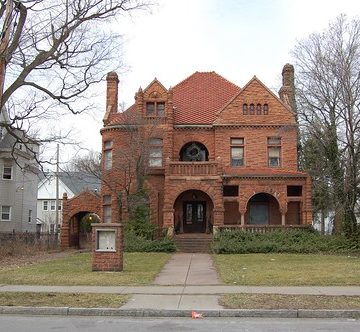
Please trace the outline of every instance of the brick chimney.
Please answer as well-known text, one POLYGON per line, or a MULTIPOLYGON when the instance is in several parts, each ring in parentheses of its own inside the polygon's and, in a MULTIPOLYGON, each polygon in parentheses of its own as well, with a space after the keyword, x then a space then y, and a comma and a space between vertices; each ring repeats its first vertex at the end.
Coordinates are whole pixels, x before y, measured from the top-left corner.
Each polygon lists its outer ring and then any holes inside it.
POLYGON ((294 113, 296 114, 297 110, 296 107, 295 94, 294 73, 294 69, 293 65, 289 64, 285 64, 282 71, 282 86, 279 91, 279 95, 281 100, 285 103, 289 105, 294 113))
POLYGON ((115 113, 117 113, 118 109, 118 85, 119 81, 118 76, 116 72, 109 72, 107 75, 106 79, 107 83, 106 100, 106 112, 103 121, 105 126, 108 122, 110 114, 115 113))

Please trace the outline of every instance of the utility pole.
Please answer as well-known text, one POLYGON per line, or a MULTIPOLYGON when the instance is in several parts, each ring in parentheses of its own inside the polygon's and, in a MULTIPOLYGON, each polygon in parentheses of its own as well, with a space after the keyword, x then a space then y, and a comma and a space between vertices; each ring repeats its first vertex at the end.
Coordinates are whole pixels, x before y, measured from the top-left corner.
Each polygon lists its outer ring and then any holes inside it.
POLYGON ((58 233, 59 217, 59 144, 57 144, 56 164, 56 205, 55 224, 56 235, 58 233))

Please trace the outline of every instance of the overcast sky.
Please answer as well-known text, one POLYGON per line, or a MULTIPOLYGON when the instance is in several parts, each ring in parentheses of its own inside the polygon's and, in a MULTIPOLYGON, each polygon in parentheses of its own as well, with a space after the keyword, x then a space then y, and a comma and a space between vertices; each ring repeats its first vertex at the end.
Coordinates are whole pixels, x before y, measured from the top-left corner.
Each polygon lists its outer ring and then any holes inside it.
MULTIPOLYGON (((360 14, 360 0, 343 0, 339 1, 323 0, 158 0, 158 6, 153 8, 151 13, 142 12, 133 15, 131 19, 120 19, 114 30, 124 35, 124 51, 123 60, 126 67, 119 73, 119 101, 129 106, 134 102, 134 95, 140 86, 144 88, 156 77, 167 88, 176 84, 196 71, 214 71, 236 84, 242 87, 255 75, 271 89, 277 91, 280 87, 281 70, 284 64, 292 61, 290 53, 297 41, 316 31, 320 31, 326 28, 330 20, 334 20, 339 14, 344 13, 351 17, 360 14)), ((103 97, 99 102, 99 107, 96 113, 90 116, 84 116, 75 123, 82 122, 88 124, 80 128, 76 138, 83 141, 85 148, 101 151, 101 137, 99 133, 105 109, 105 83, 100 83, 98 89, 103 91, 103 97)))

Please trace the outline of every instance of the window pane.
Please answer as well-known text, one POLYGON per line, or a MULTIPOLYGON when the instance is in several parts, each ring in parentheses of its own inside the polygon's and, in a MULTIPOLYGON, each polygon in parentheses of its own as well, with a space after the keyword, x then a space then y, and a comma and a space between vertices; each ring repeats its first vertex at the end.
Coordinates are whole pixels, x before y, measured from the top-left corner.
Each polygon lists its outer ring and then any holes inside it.
POLYGON ((112 147, 112 141, 108 141, 104 142, 104 149, 111 149, 112 147))
POLYGON ((161 158, 162 156, 162 149, 160 148, 151 148, 150 153, 150 158, 161 158))
POLYGON ((104 219, 104 223, 110 223, 111 221, 111 206, 107 206, 109 205, 103 207, 104 219))
POLYGON ((161 102, 157 103, 157 115, 160 116, 164 116, 165 112, 165 104, 164 102, 161 102))
POLYGON ((268 144, 271 145, 281 145, 281 138, 279 137, 269 137, 268 140, 268 144))
POLYGON ((149 166, 152 167, 161 167, 162 165, 162 158, 152 158, 150 159, 149 160, 149 166))
POLYGON ((162 139, 160 138, 151 138, 149 142, 151 146, 152 145, 162 145, 162 139))
POLYGON ((243 145, 244 143, 244 139, 242 138, 231 138, 231 145, 243 145))
POLYGON ((154 115, 154 103, 152 102, 147 102, 146 105, 146 115, 150 115, 148 116, 154 115))
POLYGON ((50 207, 51 211, 54 211, 56 206, 56 201, 52 200, 51 203, 50 207))
POLYGON ((48 210, 48 201, 43 201, 43 210, 46 211, 48 210))
POLYGON ((280 156, 280 148, 275 148, 275 147, 273 148, 269 148, 269 157, 275 157, 279 158, 280 156))
POLYGON ((10 220, 11 212, 11 207, 9 206, 1 206, 1 220, 7 221, 10 220))
POLYGON ((268 113, 268 108, 269 110, 268 105, 269 104, 264 104, 263 107, 264 114, 267 115, 268 113))
POLYGON ((111 195, 104 195, 103 198, 103 204, 111 204, 111 195))
POLYGON ((104 152, 104 166, 105 170, 110 170, 112 166, 112 150, 107 150, 105 151, 104 152))
POLYGON ((247 104, 243 104, 243 113, 244 115, 248 114, 248 108, 247 104))
POLYGON ((262 111, 261 113, 261 107, 262 109, 261 104, 257 104, 256 109, 256 111, 257 115, 261 115, 262 111))
POLYGON ((3 171, 3 179, 9 179, 9 181, 12 177, 12 166, 4 166, 3 171))
POLYGON ((255 107, 254 104, 250 104, 250 114, 254 114, 255 107))
POLYGON ((231 154, 232 158, 236 157, 237 158, 243 158, 243 154, 244 150, 242 147, 232 147, 231 150, 231 154))

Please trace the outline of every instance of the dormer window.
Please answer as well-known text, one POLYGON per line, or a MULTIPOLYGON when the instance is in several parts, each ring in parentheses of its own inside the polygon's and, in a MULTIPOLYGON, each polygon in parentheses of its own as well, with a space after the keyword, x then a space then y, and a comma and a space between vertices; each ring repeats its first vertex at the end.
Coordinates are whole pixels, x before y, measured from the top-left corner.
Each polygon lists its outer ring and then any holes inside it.
POLYGON ((161 117, 165 116, 165 102, 146 102, 146 116, 155 117, 161 117))

